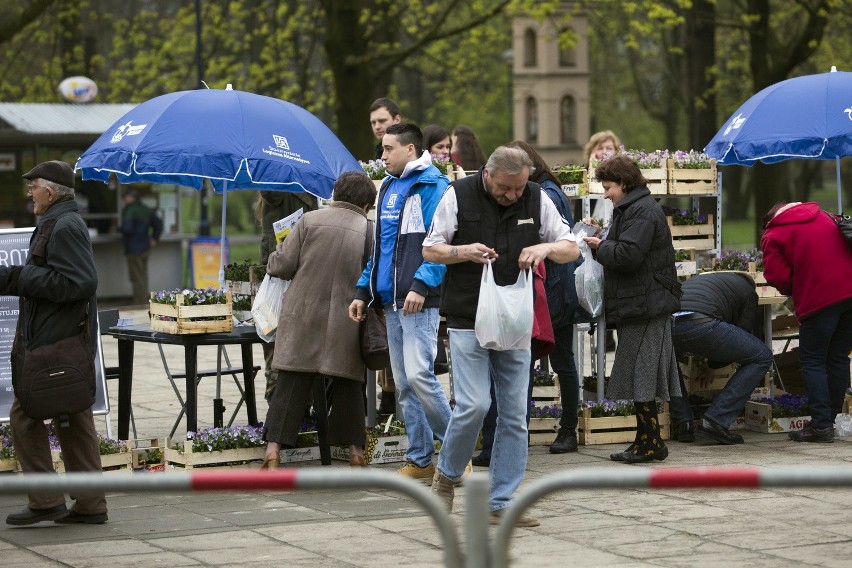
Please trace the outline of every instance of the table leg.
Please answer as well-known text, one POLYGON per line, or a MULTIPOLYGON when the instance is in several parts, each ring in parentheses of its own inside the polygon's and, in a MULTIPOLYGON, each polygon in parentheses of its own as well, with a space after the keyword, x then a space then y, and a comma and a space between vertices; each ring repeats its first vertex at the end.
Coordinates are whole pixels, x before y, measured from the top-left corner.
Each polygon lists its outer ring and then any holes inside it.
POLYGON ((186 428, 187 432, 197 432, 197 346, 187 344, 185 347, 185 372, 186 396, 185 400, 186 412, 186 428))
POLYGON ((119 339, 117 343, 118 355, 119 376, 118 395, 118 438, 121 440, 129 440, 129 433, 130 414, 132 395, 132 381, 134 350, 134 342, 131 340, 119 339))
MULTIPOLYGON (((772 326, 772 304, 763 304, 764 316, 764 337, 765 343, 769 348, 771 352, 773 351, 772 326)), ((774 399, 774 381, 770 380, 769 385, 769 397, 774 399)))
POLYGON ((243 369, 244 385, 244 393, 246 405, 248 421, 250 425, 255 426, 258 424, 256 405, 256 397, 254 380, 253 357, 253 344, 247 343, 242 343, 241 348, 243 369))

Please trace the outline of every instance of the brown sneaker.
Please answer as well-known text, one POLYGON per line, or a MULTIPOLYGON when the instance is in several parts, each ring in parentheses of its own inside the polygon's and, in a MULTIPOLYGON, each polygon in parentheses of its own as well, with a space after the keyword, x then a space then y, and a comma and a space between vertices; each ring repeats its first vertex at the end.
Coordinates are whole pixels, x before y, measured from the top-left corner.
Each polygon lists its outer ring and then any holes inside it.
MULTIPOLYGON (((515 522, 515 527, 527 528, 540 526, 540 522, 536 519, 527 515, 521 515, 515 522)), ((489 523, 492 525, 496 525, 500 523, 504 509, 490 512, 489 523)))
POLYGON ((435 468, 434 475, 432 480, 431 489, 432 494, 438 497, 446 506, 448 511, 452 513, 455 483, 443 475, 435 468))
POLYGON ((420 467, 408 460, 403 467, 397 470, 397 473, 425 483, 428 485, 431 484, 433 477, 436 472, 435 465, 431 463, 424 467, 420 467))

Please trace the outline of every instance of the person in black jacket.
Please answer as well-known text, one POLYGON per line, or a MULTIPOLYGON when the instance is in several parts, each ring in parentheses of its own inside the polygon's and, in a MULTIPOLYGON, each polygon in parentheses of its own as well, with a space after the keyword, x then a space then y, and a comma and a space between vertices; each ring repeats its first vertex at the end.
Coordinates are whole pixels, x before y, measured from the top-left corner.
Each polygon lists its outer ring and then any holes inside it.
MULTIPOLYGON (((742 411, 753 390, 761 381, 772 364, 773 353, 759 337, 762 333, 762 319, 753 279, 747 273, 727 272, 700 274, 684 282, 680 311, 674 314, 673 342, 677 354, 690 353, 721 363, 740 363, 739 367, 721 392, 715 396, 695 434, 700 438, 728 445, 743 443, 743 437, 729 431, 730 426, 742 411)), ((682 397, 671 397, 671 415, 678 437, 688 439, 693 417, 684 392, 682 397)))
MULTIPOLYGON (((671 234, 661 207, 653 198, 637 165, 627 156, 615 156, 601 163, 594 175, 603 185, 605 197, 613 202, 614 209, 611 223, 603 238, 589 237, 584 238, 604 269, 604 302, 606 321, 617 326, 619 340, 608 390, 609 399, 633 399, 637 418, 637 431, 635 440, 625 451, 611 454, 612 461, 636 463, 665 459, 669 453, 660 435, 656 398, 663 400, 680 395, 678 368, 671 335, 671 314, 678 310, 681 290, 676 274, 671 234)), ((593 219, 583 219, 587 223, 596 225, 593 219)))
MULTIPOLYGON (((20 307, 14 352, 20 349, 33 349, 54 343, 78 333, 87 317, 90 329, 96 329, 97 321, 96 293, 98 281, 89 235, 74 198, 74 172, 66 162, 50 161, 38 165, 24 175, 38 221, 30 243, 29 253, 25 266, 0 266, 0 294, 20 297, 20 307)), ((7 515, 6 522, 11 525, 27 525, 48 521, 64 524, 99 524, 108 521, 105 494, 93 492, 76 496, 74 506, 68 511, 63 493, 30 492, 28 506, 21 511, 7 515)), ((67 416, 67 424, 53 420, 68 471, 101 472, 99 445, 91 408, 67 416)), ((16 394, 10 412, 10 420, 17 457, 24 473, 54 471, 45 421, 28 416, 16 394)), ((13 385, 20 371, 19 365, 12 365, 13 385)), ((91 349, 95 353, 95 337, 90 331, 91 349)))

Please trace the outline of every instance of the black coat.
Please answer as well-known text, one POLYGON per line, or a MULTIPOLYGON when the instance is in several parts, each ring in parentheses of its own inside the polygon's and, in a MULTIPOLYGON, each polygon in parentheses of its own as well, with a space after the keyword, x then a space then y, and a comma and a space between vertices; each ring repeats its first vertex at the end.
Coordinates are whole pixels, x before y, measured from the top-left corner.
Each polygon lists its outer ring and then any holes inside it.
POLYGON ((681 286, 677 279, 671 234, 661 207, 651 195, 647 187, 641 186, 630 191, 614 208, 612 223, 605 239, 600 244, 594 257, 604 266, 605 277, 605 315, 608 323, 650 319, 676 312, 680 307, 681 286))

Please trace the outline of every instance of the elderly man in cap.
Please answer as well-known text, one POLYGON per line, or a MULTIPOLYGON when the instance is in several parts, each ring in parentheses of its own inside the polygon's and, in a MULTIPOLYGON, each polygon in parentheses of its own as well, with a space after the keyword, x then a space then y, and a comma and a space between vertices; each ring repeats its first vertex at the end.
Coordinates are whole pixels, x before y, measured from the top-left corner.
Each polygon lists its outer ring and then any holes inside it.
POLYGON ((135 190, 129 190, 124 195, 124 208, 122 212, 121 232, 123 237, 125 253, 133 292, 133 305, 147 304, 149 295, 148 276, 148 260, 151 249, 159 241, 163 226, 162 220, 157 216, 155 212, 139 200, 139 193, 135 190))
MULTIPOLYGON (((68 164, 58 161, 50 161, 38 165, 24 175, 38 221, 30 241, 29 253, 25 266, 0 266, 0 294, 20 297, 20 308, 14 353, 52 344, 78 333, 87 319, 94 330, 97 319, 96 293, 98 281, 88 230, 78 211, 74 190, 74 172, 68 164)), ((74 497, 75 503, 69 512, 62 493, 34 491, 29 494, 28 506, 21 511, 7 515, 6 522, 11 525, 27 525, 48 521, 64 524, 99 524, 107 521, 106 501, 103 493, 91 493, 74 497)), ((101 472, 99 446, 91 408, 68 415, 61 421, 53 419, 67 471, 101 472)), ((23 472, 54 472, 45 421, 27 416, 16 391, 10 414, 14 446, 23 472)), ((20 364, 13 364, 13 385, 19 383, 20 364)), ((95 335, 90 333, 92 354, 95 350, 95 335)))

